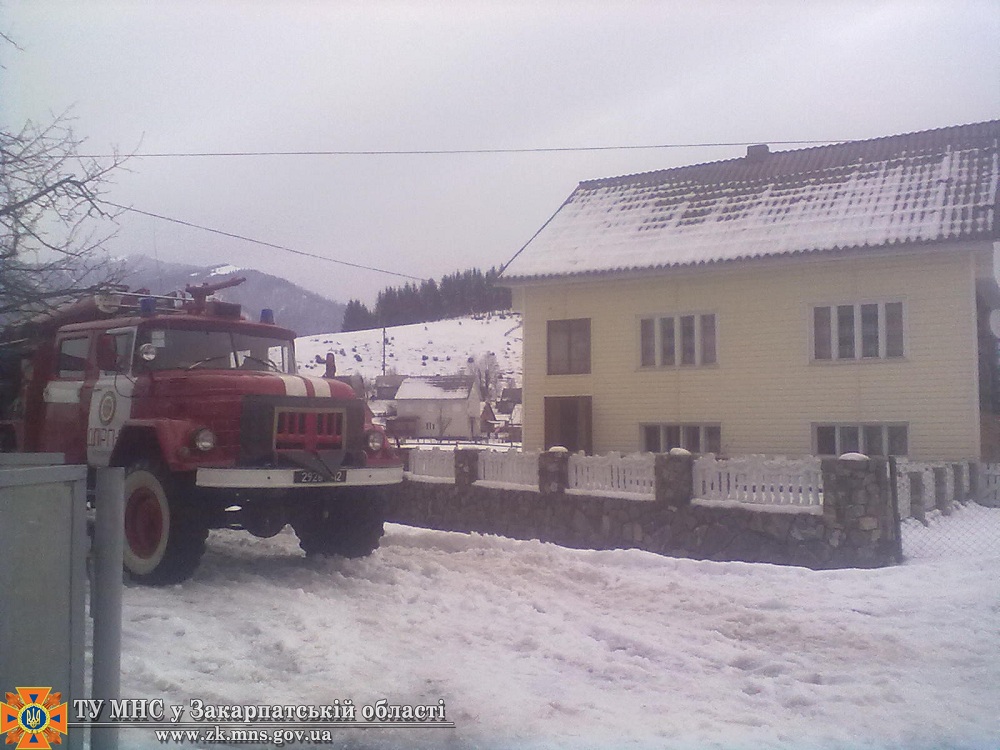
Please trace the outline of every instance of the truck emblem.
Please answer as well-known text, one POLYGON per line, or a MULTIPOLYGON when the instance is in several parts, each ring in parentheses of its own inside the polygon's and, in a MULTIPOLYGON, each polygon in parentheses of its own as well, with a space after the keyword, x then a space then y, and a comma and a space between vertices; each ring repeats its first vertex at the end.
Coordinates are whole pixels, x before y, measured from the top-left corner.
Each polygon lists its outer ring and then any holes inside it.
POLYGON ((102 424, 107 425, 111 423, 116 411, 116 397, 112 391, 108 391, 102 397, 99 406, 98 415, 102 424))

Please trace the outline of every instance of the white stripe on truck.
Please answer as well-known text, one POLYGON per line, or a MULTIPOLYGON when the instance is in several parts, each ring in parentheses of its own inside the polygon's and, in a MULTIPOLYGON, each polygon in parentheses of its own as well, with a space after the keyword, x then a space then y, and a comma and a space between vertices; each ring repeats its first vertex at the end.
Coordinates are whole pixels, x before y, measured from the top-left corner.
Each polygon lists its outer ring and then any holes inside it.
POLYGON ((284 382, 285 395, 292 396, 299 396, 304 397, 309 395, 305 379, 297 376, 287 375, 279 375, 278 377, 284 382))
POLYGON ((314 392, 317 397, 333 397, 333 389, 330 381, 322 378, 307 377, 305 378, 312 387, 314 392))

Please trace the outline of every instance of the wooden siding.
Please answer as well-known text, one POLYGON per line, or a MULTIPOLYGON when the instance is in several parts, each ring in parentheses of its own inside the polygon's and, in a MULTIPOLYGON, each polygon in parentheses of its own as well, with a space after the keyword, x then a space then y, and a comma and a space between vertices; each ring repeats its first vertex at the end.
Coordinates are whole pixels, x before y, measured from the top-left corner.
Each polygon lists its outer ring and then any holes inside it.
POLYGON ((812 452, 812 426, 817 423, 907 422, 910 457, 956 461, 980 456, 975 293, 975 275, 990 247, 985 243, 891 254, 829 258, 800 258, 688 269, 640 278, 527 284, 516 291, 524 319, 525 449, 542 448, 544 396, 593 396, 594 452, 641 450, 641 423, 722 423, 722 453, 804 454, 812 452), (906 356, 901 360, 811 362, 813 306, 886 301, 903 301, 906 356), (704 367, 639 368, 639 320, 646 316, 715 313, 718 364, 704 367), (592 372, 588 375, 546 375, 546 321, 583 317, 592 318, 592 372))

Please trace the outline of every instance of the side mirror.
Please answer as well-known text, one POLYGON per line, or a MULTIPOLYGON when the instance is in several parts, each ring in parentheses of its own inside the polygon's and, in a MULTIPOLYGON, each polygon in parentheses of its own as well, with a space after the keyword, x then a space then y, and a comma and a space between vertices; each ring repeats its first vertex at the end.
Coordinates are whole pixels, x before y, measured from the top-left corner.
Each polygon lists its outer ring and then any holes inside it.
POLYGON ((103 334, 97 339, 96 358, 98 368, 102 371, 118 372, 119 368, 119 362, 116 345, 115 337, 109 334, 103 334))

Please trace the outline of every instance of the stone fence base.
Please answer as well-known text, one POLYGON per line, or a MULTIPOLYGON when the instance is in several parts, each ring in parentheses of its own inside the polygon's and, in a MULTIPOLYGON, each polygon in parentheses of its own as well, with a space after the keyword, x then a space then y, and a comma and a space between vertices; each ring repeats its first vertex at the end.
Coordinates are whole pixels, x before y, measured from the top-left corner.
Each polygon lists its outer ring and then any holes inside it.
POLYGON ((671 556, 720 561, 738 561, 796 565, 816 569, 885 566, 896 560, 898 531, 891 509, 885 461, 824 461, 825 503, 821 513, 808 509, 707 506, 691 500, 691 456, 666 456, 658 469, 676 487, 667 500, 642 501, 555 492, 486 488, 470 482, 434 483, 406 480, 391 492, 389 521, 433 529, 494 534, 525 540, 535 539, 581 549, 636 548, 671 556))

